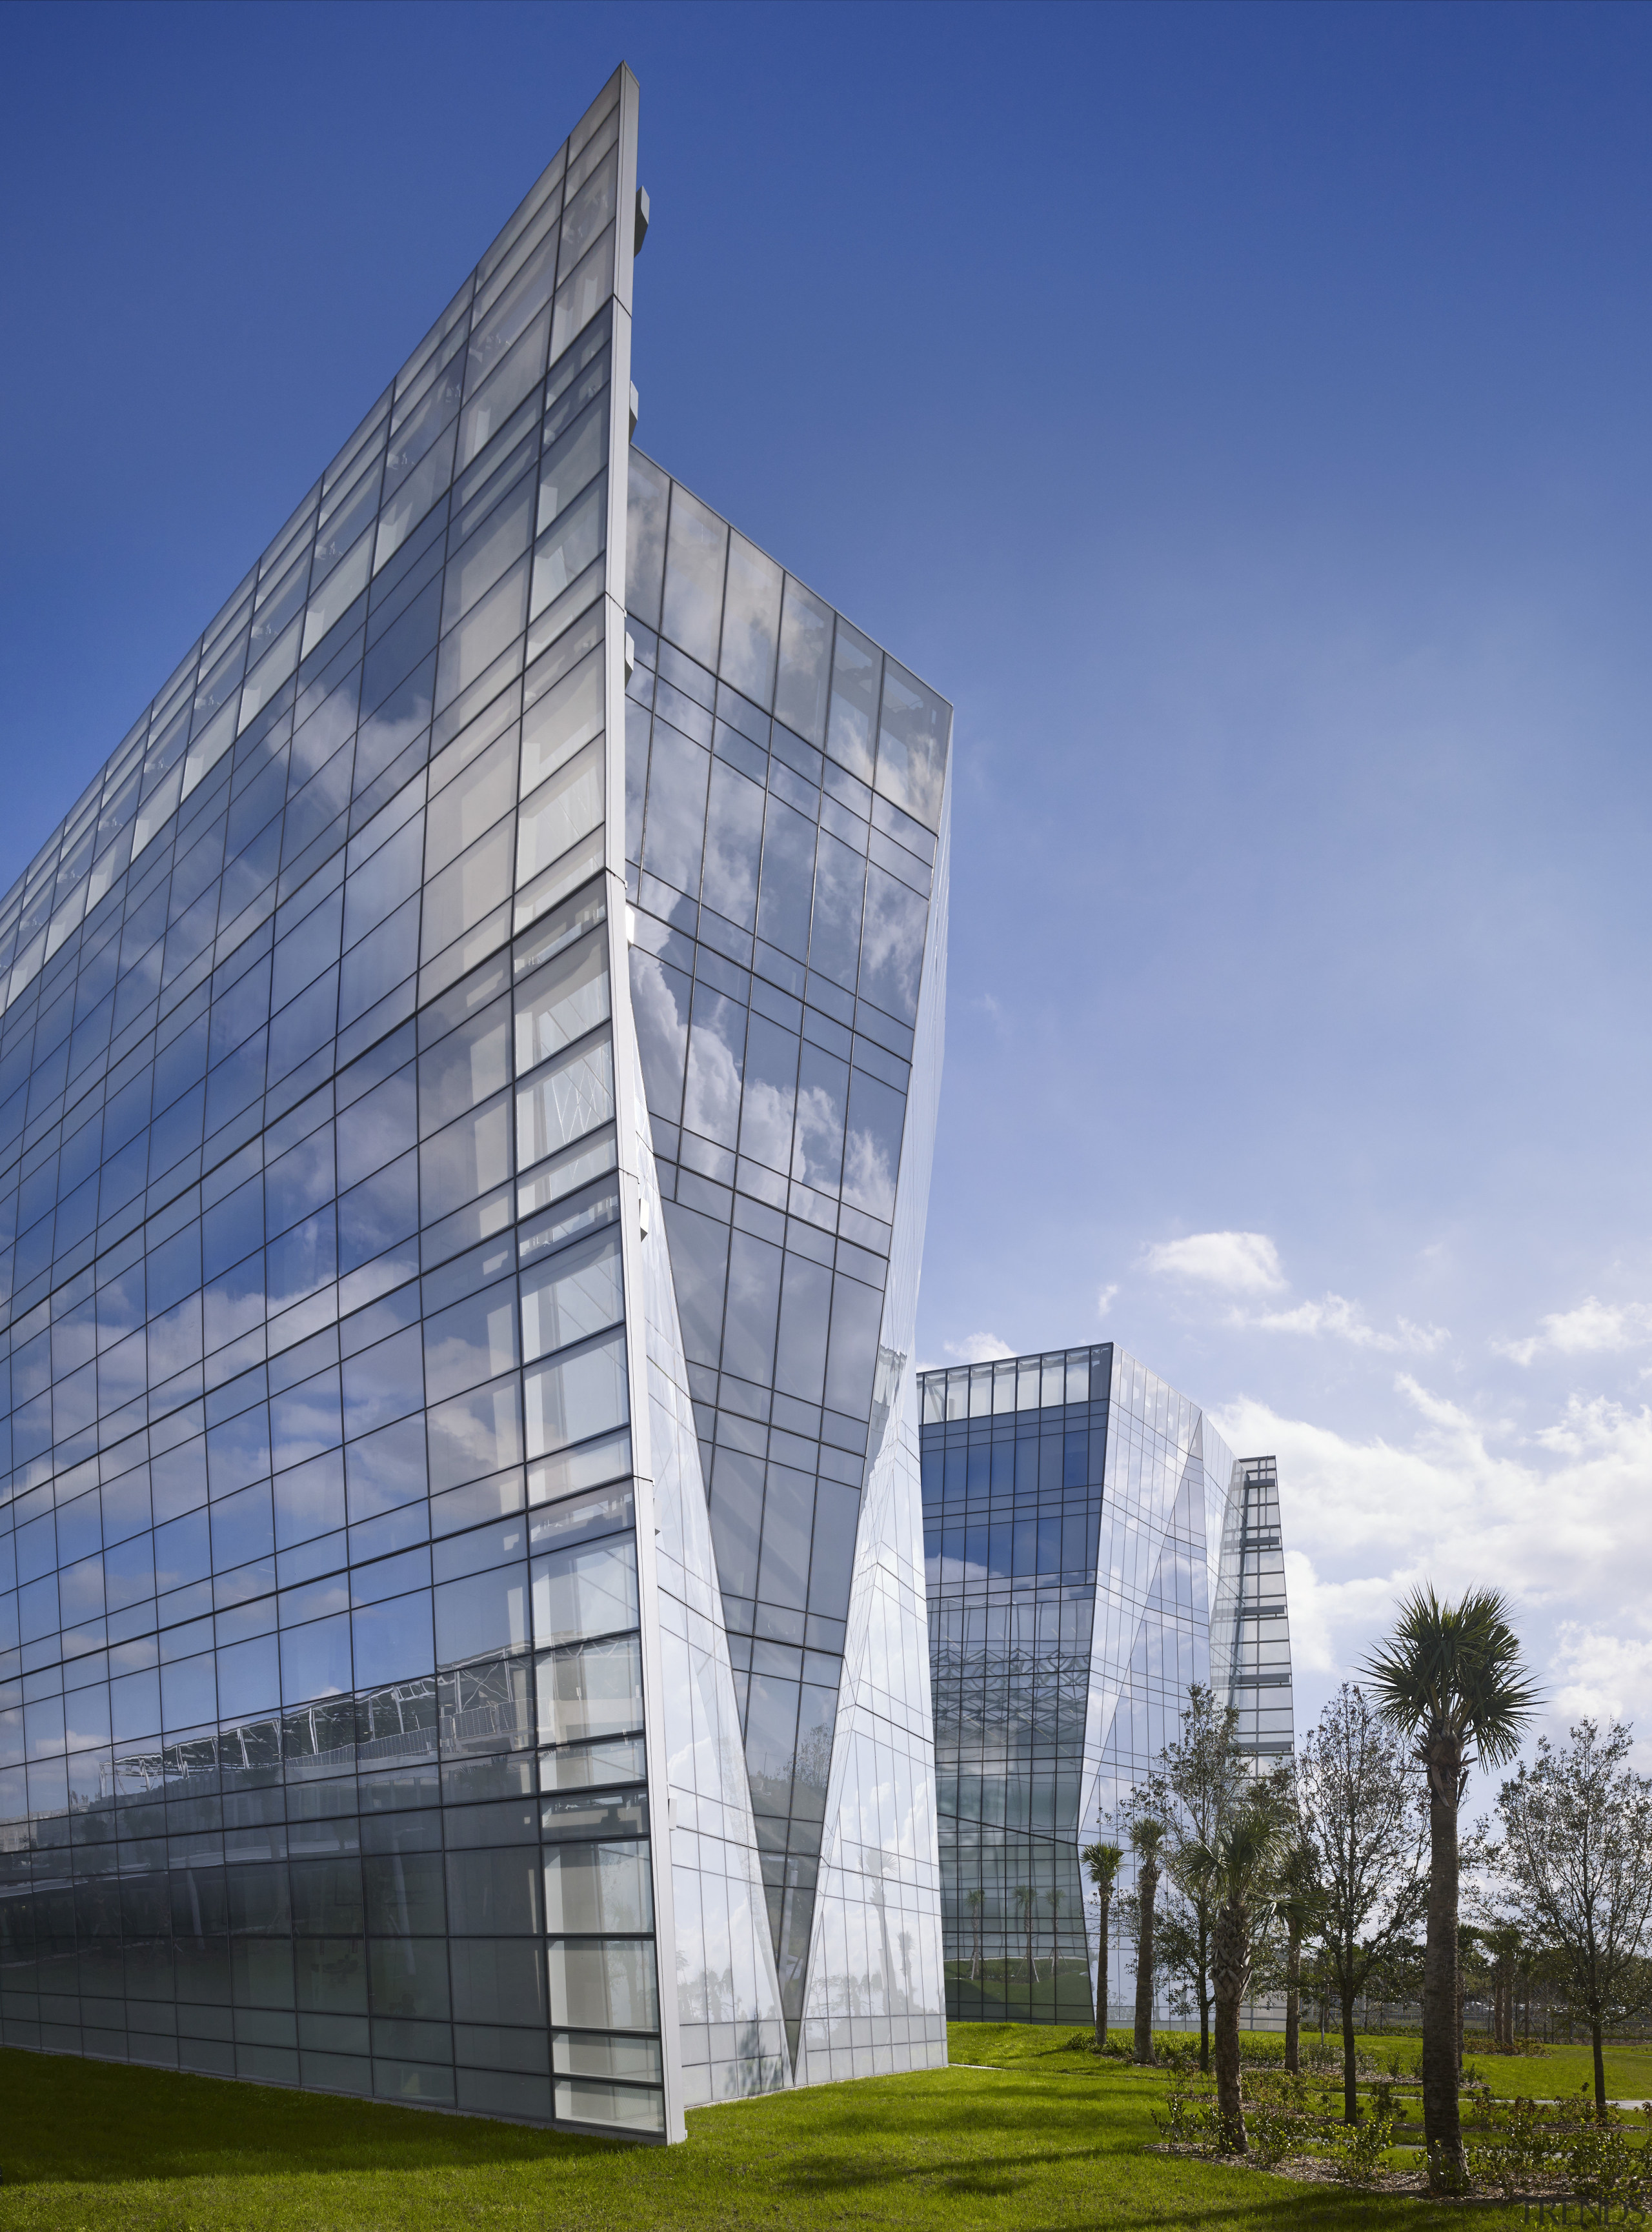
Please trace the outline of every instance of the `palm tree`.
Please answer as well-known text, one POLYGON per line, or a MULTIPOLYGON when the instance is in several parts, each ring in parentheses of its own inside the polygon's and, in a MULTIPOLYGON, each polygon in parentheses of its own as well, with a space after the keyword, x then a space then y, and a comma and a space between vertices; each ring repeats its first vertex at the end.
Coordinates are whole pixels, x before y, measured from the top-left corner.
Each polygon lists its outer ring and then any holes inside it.
POLYGON ((1240 2073, 1239 2012, 1251 1976, 1256 1931, 1273 1906, 1274 1883, 1285 1833, 1278 1808, 1259 1798, 1219 1827, 1210 1843, 1193 1855, 1218 1901, 1211 1947, 1215 2001, 1214 2051, 1220 2148, 1242 2154, 1248 2151, 1240 2073))
POLYGON ((1096 2038, 1098 2051, 1105 2051, 1109 2000, 1109 1943, 1111 1899, 1115 1879, 1123 1859, 1122 1848, 1115 1844, 1096 1842, 1083 1848, 1080 1856, 1098 1897, 1099 1912, 1095 2016, 1096 2038))
POLYGON ((1458 1816, 1469 1769, 1476 1761, 1488 1766, 1511 1762, 1538 1702, 1500 1593, 1472 1591, 1457 1605, 1442 1604, 1431 1587, 1419 1587, 1402 1602, 1395 1630, 1365 1667, 1380 1712, 1413 1737, 1427 1776, 1429 1807, 1430 1861, 1422 2002, 1424 2131, 1430 2183, 1436 2190, 1458 2190, 1465 2179, 1456 2047, 1457 1953, 1460 1882, 1458 1816))
POLYGON ((1139 1919, 1134 2046, 1136 2062, 1146 2067, 1153 2061, 1152 2033, 1154 1903, 1159 1876, 1159 1857, 1167 1833, 1166 1824, 1158 1819, 1145 1816, 1131 1825, 1130 1841, 1138 1856, 1139 1919))
POLYGON ((1036 1891, 1031 1885, 1018 1885, 1015 1895, 1017 1904, 1024 1920, 1026 1957, 1031 1994, 1031 1985, 1037 1982, 1037 1970, 1033 1946, 1033 1931, 1036 1910, 1036 1891))
POLYGON ((972 1982, 980 1980, 982 1968, 982 1917, 985 1898, 984 1891, 978 1887, 968 1893, 967 1901, 972 1924, 972 1949, 970 1978, 972 1982))
POLYGON ((1286 1928, 1285 2067, 1290 2074, 1300 2074, 1300 2008, 1301 1960, 1304 1938, 1317 1917, 1320 1903, 1316 1856, 1311 1845, 1300 1839, 1290 1846, 1281 1863, 1277 1904, 1286 1928))
POLYGON ((1493 1957, 1493 2050, 1504 2054, 1515 2053, 1514 2024, 1515 1985, 1519 1959, 1524 1950, 1524 1939, 1518 1925, 1506 1921, 1481 1929, 1481 1938, 1493 1957))

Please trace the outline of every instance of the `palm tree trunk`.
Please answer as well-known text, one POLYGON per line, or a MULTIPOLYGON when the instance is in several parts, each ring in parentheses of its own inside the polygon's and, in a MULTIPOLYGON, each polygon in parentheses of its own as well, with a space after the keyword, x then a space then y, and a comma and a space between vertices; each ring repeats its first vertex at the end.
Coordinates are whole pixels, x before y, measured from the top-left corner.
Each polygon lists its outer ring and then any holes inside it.
POLYGON ((1135 2057, 1137 2063, 1146 2067, 1153 2061, 1152 2033, 1154 1897, 1158 1875, 1157 1866, 1149 1859, 1141 1865, 1139 1881, 1140 1917, 1135 2015, 1135 2057))
POLYGON ((1354 1990, 1350 1982, 1344 1980, 1339 1985, 1340 1991, 1343 2059, 1344 2123, 1351 2126, 1357 2122, 1357 2090, 1354 1990))
POLYGON ((1215 1990, 1215 2067, 1221 2149, 1242 2154, 1249 2151, 1245 2122, 1240 2067, 1239 2011, 1248 1969, 1248 1918, 1239 1903, 1230 1900, 1219 1910, 1213 1945, 1215 1990))
POLYGON ((1298 2075, 1300 2067, 1300 1975, 1302 1934, 1299 1922, 1293 1920, 1290 1925, 1287 1948, 1285 2065, 1288 2073, 1298 2075))
POLYGON ((1447 1736, 1432 1739, 1426 1751, 1429 1794, 1430 1862, 1421 2013, 1424 2138, 1431 2186, 1456 2190, 1466 2173, 1460 2125, 1457 2041, 1459 1875, 1458 1819, 1460 1784, 1460 1744, 1447 1736))
POLYGON ((1097 2052, 1104 2052, 1106 2045, 1109 1996, 1109 1931, 1110 1898, 1104 1891, 1100 1896, 1098 1939, 1095 2008, 1095 2033, 1097 2052))

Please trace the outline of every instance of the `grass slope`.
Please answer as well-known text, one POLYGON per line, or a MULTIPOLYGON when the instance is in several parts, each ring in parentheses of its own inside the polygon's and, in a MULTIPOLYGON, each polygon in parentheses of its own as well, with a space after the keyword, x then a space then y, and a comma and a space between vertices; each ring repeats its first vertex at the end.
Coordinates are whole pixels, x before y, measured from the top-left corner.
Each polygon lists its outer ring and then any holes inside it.
MULTIPOLYGON (((569 2138, 509 2125, 65 2058, 0 2051, 0 2232, 336 2232, 556 2228, 556 2232, 701 2232, 701 2228, 935 2227, 935 2232, 1060 2232, 1060 2228, 1176 2226, 1201 2230, 1416 2222, 1420 2203, 1363 2196, 1141 2151, 1164 2080, 1064 2048, 1066 2032, 1027 2026, 954 2026, 954 2061, 1001 2064, 841 2085, 692 2112, 686 2146, 662 2151, 569 2138)), ((1475 2209, 1476 2226, 1513 2224, 1517 2211, 1475 2209)))

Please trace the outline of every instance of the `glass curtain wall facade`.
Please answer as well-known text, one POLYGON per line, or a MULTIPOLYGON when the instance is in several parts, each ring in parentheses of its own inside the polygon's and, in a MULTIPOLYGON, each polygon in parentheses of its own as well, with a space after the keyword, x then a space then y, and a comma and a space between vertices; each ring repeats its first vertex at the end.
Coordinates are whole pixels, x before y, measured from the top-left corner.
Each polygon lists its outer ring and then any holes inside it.
MULTIPOLYGON (((1097 1911, 1078 1857, 1083 1845, 1115 1833, 1132 1792, 1175 1734, 1190 1683, 1213 1684, 1239 1715, 1240 1742, 1265 1761, 1292 1749, 1289 1638, 1274 1460, 1234 1461, 1203 1412, 1113 1344, 925 1373, 921 1378, 921 1460, 940 1817, 947 2013, 957 2019, 1093 2021, 1097 1911)), ((1115 1894, 1108 1961, 1110 2013, 1128 2021, 1134 2006, 1134 1952, 1122 1928, 1126 1898, 1115 1894)))
POLYGON ((940 1048, 949 709, 792 582, 764 695, 761 605, 731 562, 710 659, 670 557, 658 635, 626 615, 638 88, 618 70, 446 311, 0 907, 0 2041, 654 2138, 680 2138, 685 2101, 932 2057, 940 2005, 939 1910, 920 1593, 911 1330, 940 1048), (797 1176, 753 1145, 765 1192, 717 1169, 728 1288, 709 1354, 711 1260, 676 1220, 718 1221, 686 1185, 707 1061, 758 1074, 728 1016, 789 993, 759 945, 742 963, 699 930, 686 1107, 650 1123, 657 1030, 634 1009, 634 951, 674 970, 682 920, 654 898, 655 862, 703 841, 649 759, 647 695, 674 658, 700 662, 706 722, 729 678, 745 748, 772 712, 807 738, 808 608, 864 652, 859 736, 866 928, 848 974, 835 865, 777 775, 739 770, 762 804, 758 933, 799 967, 796 918, 834 922, 835 990, 850 1000, 837 1115, 848 1164, 820 1183, 812 1071, 800 1090, 797 1176), (719 1443, 718 1365, 776 1410, 757 1509, 762 1572, 728 1578, 700 1448, 719 1443), (755 1360, 744 1236, 760 1208, 784 1289, 784 1369, 755 1360), (642 866, 627 870, 627 771, 651 801, 642 866), (716 957, 752 985, 701 1033, 716 957), (874 881, 885 843, 901 848, 904 902, 874 881))

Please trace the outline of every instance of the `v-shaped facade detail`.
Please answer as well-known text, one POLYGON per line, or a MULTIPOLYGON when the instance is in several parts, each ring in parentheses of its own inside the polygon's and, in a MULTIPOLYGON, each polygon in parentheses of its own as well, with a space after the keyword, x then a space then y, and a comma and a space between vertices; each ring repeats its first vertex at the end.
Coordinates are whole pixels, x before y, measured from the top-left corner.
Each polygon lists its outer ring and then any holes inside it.
POLYGON ((950 706, 633 446, 632 274, 647 208, 637 191, 638 90, 617 71, 471 277, 0 907, 0 2041, 667 2139, 698 2099, 944 2060, 938 1862, 925 1649, 913 1327, 942 1042, 950 706))

